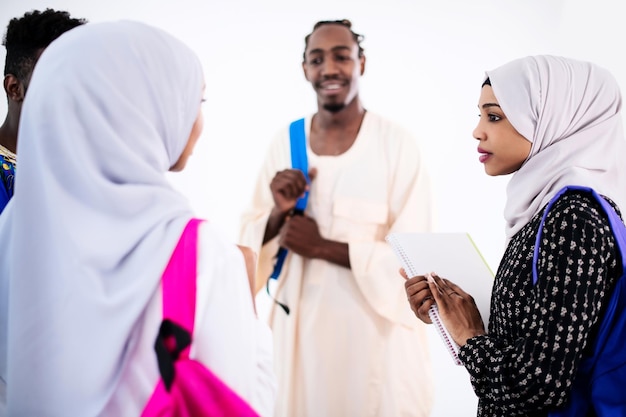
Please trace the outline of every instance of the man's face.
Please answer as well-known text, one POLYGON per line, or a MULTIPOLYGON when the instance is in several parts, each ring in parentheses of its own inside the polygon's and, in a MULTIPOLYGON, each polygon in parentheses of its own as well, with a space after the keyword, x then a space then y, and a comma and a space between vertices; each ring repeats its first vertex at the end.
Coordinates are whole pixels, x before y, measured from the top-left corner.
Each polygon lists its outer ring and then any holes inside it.
POLYGON ((308 46, 305 52, 305 59, 303 63, 303 68, 306 78, 312 85, 318 97, 318 104, 325 109, 332 112, 338 112, 354 100, 358 94, 358 82, 364 70, 365 58, 358 56, 358 46, 348 28, 335 24, 329 24, 320 27, 313 32, 309 38, 308 46))

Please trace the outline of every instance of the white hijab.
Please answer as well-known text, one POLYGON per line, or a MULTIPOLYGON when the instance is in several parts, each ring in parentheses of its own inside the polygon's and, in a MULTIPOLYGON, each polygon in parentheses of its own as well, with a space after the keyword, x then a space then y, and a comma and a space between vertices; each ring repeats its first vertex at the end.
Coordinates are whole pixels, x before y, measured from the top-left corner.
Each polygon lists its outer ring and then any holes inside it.
POLYGON ((507 242, 564 186, 575 185, 592 187, 599 193, 613 199, 621 209, 626 209, 626 143, 623 132, 621 114, 621 95, 617 82, 608 71, 594 64, 555 56, 532 56, 513 61, 487 73, 495 95, 503 111, 515 129, 532 143, 530 154, 522 166, 512 177, 507 188, 507 200, 504 212, 507 242))
MULTIPOLYGON (((178 160, 188 140, 200 107, 204 78, 198 58, 186 45, 161 30, 133 21, 86 24, 61 36, 45 50, 35 69, 21 116, 18 153, 20 163, 14 196, 0 222, 0 239, 9 241, 0 274, 5 292, 8 279, 8 344, 0 372, 7 382, 8 415, 94 416, 100 413, 115 389, 144 309, 157 288, 164 268, 185 224, 194 215, 186 199, 171 187, 164 174, 178 160)), ((0 311, 6 321, 6 302, 0 311)))

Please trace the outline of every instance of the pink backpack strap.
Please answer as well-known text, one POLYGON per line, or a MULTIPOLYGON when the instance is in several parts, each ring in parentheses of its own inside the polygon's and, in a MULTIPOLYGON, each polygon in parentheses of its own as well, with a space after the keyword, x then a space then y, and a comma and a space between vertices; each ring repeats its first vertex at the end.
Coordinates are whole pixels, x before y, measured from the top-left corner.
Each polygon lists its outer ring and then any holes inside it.
POLYGON ((197 232, 201 220, 191 219, 184 230, 162 277, 163 297, 163 318, 155 346, 161 378, 142 413, 142 417, 221 416, 258 417, 257 413, 234 391, 201 362, 188 358, 193 334, 196 298, 197 260, 197 232))
POLYGON ((162 279, 163 307, 163 320, 155 346, 160 371, 165 384, 168 390, 174 376, 174 361, 179 358, 188 358, 193 334, 196 302, 197 254, 197 245, 198 227, 203 220, 192 218, 186 226, 163 274, 162 279))

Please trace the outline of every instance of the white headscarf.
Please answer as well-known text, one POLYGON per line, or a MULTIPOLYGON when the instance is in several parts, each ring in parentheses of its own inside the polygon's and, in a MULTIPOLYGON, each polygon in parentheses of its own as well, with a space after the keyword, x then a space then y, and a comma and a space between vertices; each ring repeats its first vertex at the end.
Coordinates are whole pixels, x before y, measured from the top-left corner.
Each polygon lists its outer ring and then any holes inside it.
POLYGON ((530 155, 522 166, 512 177, 507 188, 507 200, 504 212, 507 241, 520 230, 564 185, 576 185, 592 187, 599 193, 613 199, 620 208, 626 209, 626 143, 623 132, 621 113, 621 95, 617 82, 608 71, 594 64, 555 56, 532 56, 513 61, 487 73, 495 95, 503 111, 515 129, 532 143, 530 155))
POLYGON ((86 24, 61 36, 45 50, 35 69, 21 116, 18 152, 20 162, 14 196, 0 224, 0 239, 8 239, 9 253, 3 255, 2 280, 9 279, 8 334, 7 365, 0 370, 8 385, 8 411, 10 415, 95 416, 102 410, 115 388, 144 309, 157 288, 164 268, 188 219, 194 216, 186 199, 171 187, 164 174, 178 160, 188 140, 200 106, 204 79, 198 57, 184 44, 163 31, 134 21, 86 24))

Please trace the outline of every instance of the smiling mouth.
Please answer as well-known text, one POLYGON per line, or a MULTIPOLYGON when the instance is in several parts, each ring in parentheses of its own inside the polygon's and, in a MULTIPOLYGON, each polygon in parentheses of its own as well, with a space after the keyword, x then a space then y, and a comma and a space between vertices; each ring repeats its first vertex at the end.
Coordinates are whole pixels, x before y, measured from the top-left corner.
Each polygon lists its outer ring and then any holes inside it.
POLYGON ((322 85, 321 88, 322 90, 329 91, 334 91, 338 90, 342 88, 342 85, 337 83, 332 83, 334 84, 330 84, 322 85))

